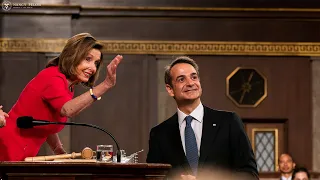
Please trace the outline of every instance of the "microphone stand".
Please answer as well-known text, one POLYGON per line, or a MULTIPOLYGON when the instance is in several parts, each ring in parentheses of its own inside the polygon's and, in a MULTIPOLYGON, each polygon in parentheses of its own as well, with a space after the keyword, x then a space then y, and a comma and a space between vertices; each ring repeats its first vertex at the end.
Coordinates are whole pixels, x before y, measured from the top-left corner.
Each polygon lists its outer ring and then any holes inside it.
POLYGON ((119 145, 114 136, 110 133, 104 129, 99 127, 95 125, 82 123, 66 122, 54 122, 46 121, 44 122, 38 121, 37 120, 35 124, 40 125, 56 124, 61 125, 76 125, 80 126, 91 127, 97 129, 106 133, 112 138, 115 143, 117 147, 116 158, 117 156, 117 162, 121 162, 121 153, 119 145))

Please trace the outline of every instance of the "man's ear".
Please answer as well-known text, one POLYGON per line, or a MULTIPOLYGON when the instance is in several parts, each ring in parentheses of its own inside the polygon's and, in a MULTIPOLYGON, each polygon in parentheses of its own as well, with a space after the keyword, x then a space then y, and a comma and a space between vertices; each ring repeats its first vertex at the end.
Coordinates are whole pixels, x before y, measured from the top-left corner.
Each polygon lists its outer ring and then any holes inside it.
POLYGON ((168 84, 166 84, 166 89, 169 95, 172 97, 174 96, 173 88, 168 84))
POLYGON ((296 164, 294 162, 293 165, 293 170, 295 168, 296 164))

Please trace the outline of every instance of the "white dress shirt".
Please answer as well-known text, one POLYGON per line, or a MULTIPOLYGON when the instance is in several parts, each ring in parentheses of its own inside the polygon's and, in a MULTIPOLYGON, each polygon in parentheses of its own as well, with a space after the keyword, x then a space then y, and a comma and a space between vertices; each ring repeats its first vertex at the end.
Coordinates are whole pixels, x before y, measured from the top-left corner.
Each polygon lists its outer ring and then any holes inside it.
POLYGON ((293 178, 291 176, 287 178, 283 176, 281 176, 281 180, 291 180, 293 178))
MULTIPOLYGON (((195 134, 198 150, 198 154, 200 157, 200 149, 202 133, 203 123, 204 112, 204 108, 201 102, 200 103, 189 115, 193 117, 194 118, 191 122, 191 125, 193 130, 195 134)), ((178 109, 177 108, 178 119, 180 132, 181 140, 183 147, 185 153, 186 153, 185 146, 185 130, 186 124, 185 117, 187 116, 189 116, 178 109)))

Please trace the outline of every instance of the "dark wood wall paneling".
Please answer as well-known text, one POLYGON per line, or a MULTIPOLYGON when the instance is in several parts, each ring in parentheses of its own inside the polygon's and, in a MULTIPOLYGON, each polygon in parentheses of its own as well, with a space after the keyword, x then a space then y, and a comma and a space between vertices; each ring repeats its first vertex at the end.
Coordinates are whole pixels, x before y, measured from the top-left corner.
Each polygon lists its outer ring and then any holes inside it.
POLYGON ((203 95, 202 99, 203 103, 211 107, 219 109, 223 109, 237 112, 243 119, 250 119, 257 123, 261 121, 265 122, 265 119, 269 119, 269 122, 277 123, 279 119, 287 119, 288 137, 287 151, 293 155, 296 163, 305 165, 311 169, 312 167, 312 134, 311 107, 311 88, 310 59, 307 57, 266 57, 252 56, 248 57, 240 56, 194 56, 200 68, 201 83, 203 88, 203 95), (266 77, 268 82, 268 93, 267 97, 260 105, 255 108, 238 108, 226 95, 226 78, 237 66, 250 67, 254 67, 266 77))
MULTIPOLYGON (((3 14, 3 27, 7 28, 3 33, 3 37, 39 37, 54 38, 58 36, 64 38, 70 37, 71 34, 88 31, 98 38, 124 40, 174 40, 201 41, 255 41, 278 42, 320 42, 320 26, 317 20, 320 18, 320 12, 305 9, 297 11, 293 10, 288 11, 255 9, 248 10, 216 9, 205 9, 171 8, 167 9, 159 7, 143 9, 130 5, 131 1, 122 2, 129 7, 102 7, 113 4, 105 4, 101 1, 93 2, 89 1, 76 3, 71 1, 72 5, 56 6, 44 5, 31 9, 11 9, 8 14, 3 14), (80 6, 81 3, 87 6, 89 2, 92 7, 80 6), (68 23, 72 17, 72 24, 68 23), (46 20, 50 17, 50 21, 46 20)), ((135 2, 137 7, 139 2, 135 2)))
MULTIPOLYGON (((148 148, 149 129, 157 123, 156 115, 157 105, 157 91, 156 76, 153 75, 156 71, 156 61, 154 56, 142 55, 125 55, 125 58, 122 64, 117 68, 117 85, 103 96, 101 101, 97 101, 89 108, 73 119, 73 121, 95 124, 106 129, 114 135, 120 144, 120 148, 126 150, 128 155, 144 148, 144 152, 139 155, 139 161, 141 162, 145 161, 146 155, 148 148)), ((97 144, 114 144, 111 138, 107 135, 94 129, 85 129, 82 127, 72 127, 71 133, 72 135, 72 140, 71 144, 73 149, 81 149, 87 146, 95 149, 97 144)), ((100 83, 105 77, 105 66, 100 73, 100 83)), ((89 89, 80 88, 80 87, 76 89, 77 95, 78 95, 89 89)), ((113 58, 113 55, 109 55, 104 58, 108 60, 113 58)), ((116 150, 116 146, 114 145, 114 150, 116 150)), ((110 60, 105 63, 108 64, 110 60)))
POLYGON ((82 17, 78 19, 74 19, 74 33, 77 33, 89 31, 99 38, 111 40, 160 40, 177 41, 181 40, 190 41, 254 41, 277 42, 311 42, 320 41, 320 24, 316 21, 286 20, 262 19, 240 19, 232 18, 224 19, 208 18, 204 19, 190 18, 142 18, 122 17, 116 18, 104 17, 97 17, 93 22, 91 17, 82 17), (130 27, 130 31, 124 30, 130 27))
POLYGON ((8 112, 13 105, 15 103, 21 92, 28 82, 37 74, 39 70, 39 66, 43 60, 44 55, 35 53, 0 53, 0 73, 1 71, 0 80, 0 99, 1 103, 0 104, 4 106, 4 110, 8 112))

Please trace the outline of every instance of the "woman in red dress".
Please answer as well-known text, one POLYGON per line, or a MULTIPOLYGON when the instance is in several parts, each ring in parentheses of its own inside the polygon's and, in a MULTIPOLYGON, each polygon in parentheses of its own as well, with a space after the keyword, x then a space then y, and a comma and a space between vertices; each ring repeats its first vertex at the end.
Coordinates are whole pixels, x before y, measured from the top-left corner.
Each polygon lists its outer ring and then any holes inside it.
POLYGON ((31 129, 21 129, 17 128, 16 123, 17 118, 23 116, 29 116, 38 119, 61 122, 66 122, 68 117, 73 117, 89 106, 95 101, 100 99, 103 94, 115 85, 116 81, 116 68, 123 58, 120 55, 116 56, 106 68, 107 73, 104 81, 94 87, 93 86, 102 63, 102 56, 101 49, 104 47, 93 37, 87 33, 81 33, 70 38, 59 56, 49 61, 45 69, 38 73, 26 86, 21 93, 17 101, 7 115, 1 110, 2 106, 0 108, 0 125, 2 121, 3 126, 0 130, 0 161, 19 161, 23 160, 27 157, 32 157, 37 155, 42 143, 47 142, 55 154, 60 154, 65 153, 57 133, 63 129, 62 125, 37 126, 31 129), (73 98, 73 87, 77 84, 81 84, 90 87, 90 91, 84 93, 77 97, 73 98))

